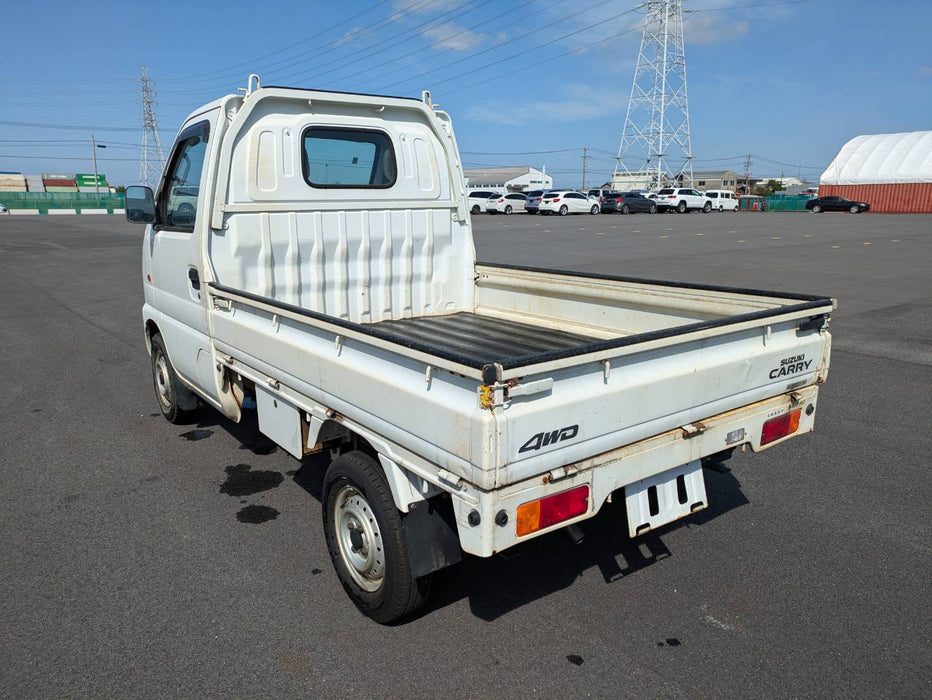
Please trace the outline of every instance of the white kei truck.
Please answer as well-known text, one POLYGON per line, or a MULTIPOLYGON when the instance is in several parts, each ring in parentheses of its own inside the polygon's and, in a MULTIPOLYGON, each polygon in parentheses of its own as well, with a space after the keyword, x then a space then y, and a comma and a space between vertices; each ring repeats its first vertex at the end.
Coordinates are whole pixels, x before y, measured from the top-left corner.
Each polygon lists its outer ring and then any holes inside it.
POLYGON ((463 552, 485 558, 535 537, 594 516, 609 498, 624 498, 632 538, 707 506, 702 465, 726 459, 735 448, 759 451, 813 429, 818 390, 829 368, 831 298, 476 262, 464 176, 450 117, 432 104, 429 92, 417 99, 262 86, 254 74, 241 94, 225 96, 194 111, 180 128, 158 188, 127 188, 127 219, 147 225, 143 246, 144 328, 158 402, 167 420, 182 423, 202 402, 235 421, 255 406, 260 431, 296 458, 324 451, 330 457, 321 498, 325 539, 338 577, 357 608, 380 624, 411 614, 427 597, 432 572, 460 561, 463 552))

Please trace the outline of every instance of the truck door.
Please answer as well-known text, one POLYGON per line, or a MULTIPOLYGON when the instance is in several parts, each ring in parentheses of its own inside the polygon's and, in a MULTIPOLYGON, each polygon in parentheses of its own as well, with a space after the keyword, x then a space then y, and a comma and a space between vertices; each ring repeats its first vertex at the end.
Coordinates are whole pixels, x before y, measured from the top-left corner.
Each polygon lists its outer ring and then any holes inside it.
POLYGON ((211 125, 218 112, 214 110, 191 121, 181 132, 176 140, 156 197, 159 224, 149 228, 148 252, 154 305, 161 314, 160 327, 172 365, 181 377, 215 399, 217 393, 210 368, 210 350, 206 309, 207 295, 202 283, 203 273, 200 241, 207 218, 205 189, 206 171, 204 166, 208 159, 211 125))

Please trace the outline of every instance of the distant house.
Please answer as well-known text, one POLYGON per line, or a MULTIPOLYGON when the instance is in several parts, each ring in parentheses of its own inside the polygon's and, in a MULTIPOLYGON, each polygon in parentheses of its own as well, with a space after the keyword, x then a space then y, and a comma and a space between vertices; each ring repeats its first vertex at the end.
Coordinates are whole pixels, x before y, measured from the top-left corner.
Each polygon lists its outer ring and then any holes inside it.
POLYGON ((473 189, 478 187, 501 191, 509 191, 518 192, 537 189, 551 189, 553 185, 553 178, 541 171, 529 166, 505 166, 507 167, 463 169, 467 187, 473 189))
POLYGON ((730 190, 734 191, 738 187, 739 177, 736 173, 730 170, 710 170, 706 171, 693 171, 693 187, 701 191, 716 190, 730 190))

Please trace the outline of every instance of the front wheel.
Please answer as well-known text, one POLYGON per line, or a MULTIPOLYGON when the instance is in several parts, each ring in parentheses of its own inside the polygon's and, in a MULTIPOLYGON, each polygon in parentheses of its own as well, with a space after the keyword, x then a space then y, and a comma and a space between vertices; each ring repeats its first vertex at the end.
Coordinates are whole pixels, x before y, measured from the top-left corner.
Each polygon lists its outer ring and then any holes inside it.
POLYGON ((161 334, 157 333, 151 337, 151 359, 154 387, 162 414, 171 424, 182 424, 190 422, 193 412, 192 408, 196 406, 196 396, 182 384, 169 360, 161 334))
POLYGON ((655 204, 651 204, 648 211, 649 214, 654 214, 657 212, 657 208, 655 204))
POLYGON ((559 210, 559 215, 562 216, 566 216, 568 213, 568 208, 566 205, 562 205, 559 210))
POLYGON ((814 205, 811 210, 815 213, 820 213, 824 210, 823 209, 821 205, 814 205))
POLYGON ((852 205, 849 210, 852 214, 856 214, 860 212, 860 208, 856 205, 852 205))
POLYGON ((683 214, 687 212, 687 206, 685 202, 683 201, 678 204, 677 208, 677 212, 681 214, 683 214))
POLYGON ((600 209, 599 205, 593 205, 590 210, 590 215, 595 215, 599 214, 600 210, 600 209))
POLYGON ((473 205, 470 211, 472 215, 478 214, 480 213, 480 209, 479 205, 473 205))
POLYGON ((395 506, 390 489, 378 464, 365 452, 353 451, 340 456, 332 462, 325 475, 323 489, 323 524, 328 550, 337 575, 350 598, 362 613, 382 624, 393 622, 411 613, 425 601, 429 591, 429 581, 426 577, 419 579, 412 575, 401 514, 395 506))
POLYGON ((703 208, 703 213, 710 213, 712 209, 712 206, 710 202, 706 202, 703 208))

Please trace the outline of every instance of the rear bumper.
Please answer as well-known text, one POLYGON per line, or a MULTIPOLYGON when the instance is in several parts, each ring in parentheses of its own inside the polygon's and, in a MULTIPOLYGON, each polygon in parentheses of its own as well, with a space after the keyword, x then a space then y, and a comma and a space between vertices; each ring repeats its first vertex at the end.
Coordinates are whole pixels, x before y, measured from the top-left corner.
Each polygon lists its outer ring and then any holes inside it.
POLYGON ((679 428, 492 491, 483 491, 470 485, 465 487, 473 503, 452 494, 460 542, 463 550, 475 555, 488 557, 531 538, 595 516, 612 493, 626 486, 730 448, 747 447, 754 451, 769 448, 793 437, 813 430, 818 387, 814 385, 707 418, 692 425, 696 431, 679 428), (588 510, 579 516, 531 534, 519 537, 516 532, 516 510, 522 504, 586 484, 590 492, 588 510), (792 434, 761 447, 762 426, 768 420, 798 408, 802 409, 798 429, 792 434), (470 514, 473 510, 479 514, 478 524, 470 525, 470 514))

